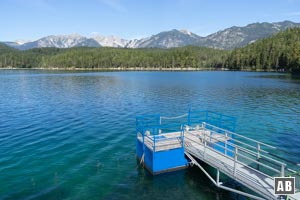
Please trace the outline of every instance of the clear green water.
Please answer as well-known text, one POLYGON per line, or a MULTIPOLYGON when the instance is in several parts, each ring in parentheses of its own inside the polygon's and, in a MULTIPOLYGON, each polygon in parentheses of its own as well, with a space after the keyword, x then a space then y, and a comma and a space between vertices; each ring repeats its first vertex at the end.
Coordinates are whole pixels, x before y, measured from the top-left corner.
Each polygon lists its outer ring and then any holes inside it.
POLYGON ((19 70, 0 70, 0 199, 162 199, 244 199, 227 192, 214 188, 207 178, 196 168, 153 177, 137 166, 135 155, 135 116, 148 113, 160 113, 165 116, 184 114, 190 105, 196 109, 208 109, 237 117, 238 121, 237 132, 279 147, 295 155, 287 154, 281 156, 300 162, 300 80, 291 78, 286 75, 270 73, 226 72, 94 72, 67 72, 19 70))

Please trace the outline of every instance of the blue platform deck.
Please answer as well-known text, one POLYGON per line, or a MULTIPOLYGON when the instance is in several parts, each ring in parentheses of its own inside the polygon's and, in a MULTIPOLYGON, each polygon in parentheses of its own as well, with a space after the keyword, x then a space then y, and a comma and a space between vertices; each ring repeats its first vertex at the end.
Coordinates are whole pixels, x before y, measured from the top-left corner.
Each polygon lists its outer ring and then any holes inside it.
MULTIPOLYGON (((145 166, 152 174, 156 174, 168 171, 171 171, 184 168, 188 166, 188 162, 185 157, 184 150, 185 147, 184 138, 185 127, 193 126, 198 127, 198 130, 194 130, 194 133, 198 135, 198 137, 204 136, 208 132, 200 129, 204 123, 211 123, 232 130, 235 128, 235 118, 209 111, 189 111, 188 113, 178 117, 173 118, 163 117, 159 115, 150 115, 140 116, 136 118, 136 130, 137 134, 136 143, 136 154, 138 158, 144 162, 145 166)), ((222 133, 217 134, 220 141, 211 141, 209 145, 220 151, 225 153, 223 146, 225 145, 224 141, 231 140, 222 133)), ((232 156, 232 152, 226 152, 227 155, 232 156)))

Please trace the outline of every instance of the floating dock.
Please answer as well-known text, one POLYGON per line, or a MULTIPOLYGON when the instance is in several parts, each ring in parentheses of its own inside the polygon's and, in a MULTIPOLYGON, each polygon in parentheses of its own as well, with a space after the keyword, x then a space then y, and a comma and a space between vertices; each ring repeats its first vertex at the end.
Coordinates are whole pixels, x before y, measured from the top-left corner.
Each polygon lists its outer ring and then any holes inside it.
POLYGON ((200 168, 216 187, 233 192, 255 199, 291 199, 300 200, 300 181, 299 164, 280 158, 276 152, 281 151, 277 148, 272 146, 244 136, 236 133, 235 132, 236 118, 209 111, 190 111, 186 114, 175 117, 163 117, 159 115, 152 115, 138 116, 136 119, 136 154, 141 163, 154 175, 167 172, 186 168, 194 165, 200 168), (295 177, 295 193, 288 196, 278 195, 274 194, 275 181, 275 177, 295 177), (225 186, 220 179, 220 173, 224 174, 248 188, 254 192, 250 194, 236 189, 225 186), (209 174, 202 166, 203 162, 217 170, 215 175, 209 174))

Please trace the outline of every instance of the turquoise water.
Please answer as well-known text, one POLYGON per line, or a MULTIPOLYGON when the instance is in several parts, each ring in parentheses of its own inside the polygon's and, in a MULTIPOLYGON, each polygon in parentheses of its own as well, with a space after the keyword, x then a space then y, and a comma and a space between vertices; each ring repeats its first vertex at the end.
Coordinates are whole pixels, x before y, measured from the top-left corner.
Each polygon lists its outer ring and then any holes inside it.
POLYGON ((216 189, 198 169, 194 168, 178 172, 153 177, 138 166, 135 156, 135 115, 159 113, 165 116, 179 115, 187 112, 189 105, 196 109, 208 109, 237 117, 238 121, 237 132, 279 147, 293 154, 281 154, 286 158, 300 162, 300 80, 282 74, 237 72, 66 72, 27 70, 0 70, 0 199, 173 199, 244 199, 231 193, 216 189))

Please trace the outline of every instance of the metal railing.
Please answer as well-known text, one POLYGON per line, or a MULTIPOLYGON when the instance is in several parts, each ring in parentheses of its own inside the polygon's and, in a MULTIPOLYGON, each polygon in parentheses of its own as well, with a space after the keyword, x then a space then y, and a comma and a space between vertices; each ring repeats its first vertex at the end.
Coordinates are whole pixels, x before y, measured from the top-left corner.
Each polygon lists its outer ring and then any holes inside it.
POLYGON ((191 109, 188 114, 188 125, 200 124, 200 123, 204 122, 215 125, 219 127, 224 128, 228 130, 233 131, 235 130, 236 122, 236 118, 220 113, 207 110, 195 110, 191 111, 191 109))
MULTIPOLYGON (((190 139, 191 138, 187 137, 186 138, 187 141, 191 141, 194 143, 205 146, 204 147, 203 152, 204 159, 205 158, 207 154, 206 153, 207 149, 209 149, 217 153, 227 157, 234 161, 234 163, 232 167, 232 174, 235 175, 237 171, 236 170, 236 164, 238 163, 246 167, 249 167, 247 163, 244 163, 238 160, 238 156, 240 155, 240 151, 238 147, 234 145, 234 150, 227 148, 227 150, 228 151, 233 153, 233 157, 226 155, 226 154, 219 151, 210 146, 210 141, 208 141, 212 138, 217 140, 219 139, 212 136, 204 136, 202 141, 190 139)), ((220 146, 218 147, 226 148, 226 147, 223 146, 216 143, 215 145, 220 146)), ((281 171, 274 169, 273 169, 274 171, 279 172, 281 171)), ((189 134, 194 134, 192 133, 188 131, 189 134)), ((258 170, 253 169, 256 171, 258 170)), ((268 177, 272 178, 271 176, 268 177)), ((261 171, 260 173, 262 173, 261 171)))
MULTIPOLYGON (((274 155, 265 149, 270 149, 274 150, 279 151, 278 148, 233 132, 229 131, 207 123, 202 123, 202 126, 199 128, 194 127, 186 126, 185 131, 190 134, 193 134, 191 130, 199 130, 199 132, 206 133, 209 131, 209 134, 202 134, 201 140, 193 140, 192 142, 200 144, 204 146, 204 157, 207 148, 225 156, 229 158, 234 161, 233 170, 232 172, 235 177, 236 172, 237 174, 236 167, 237 163, 251 169, 263 174, 271 178, 278 176, 282 177, 287 176, 295 177, 296 181, 296 188, 300 188, 300 173, 290 168, 299 167, 299 164, 291 162, 290 165, 287 164, 286 159, 281 159, 277 156, 272 156, 274 155), (227 155, 229 151, 232 156, 227 155), (221 135, 224 137, 216 137, 221 135), (294 166, 290 167, 292 163, 294 166)), ((186 140, 191 140, 189 137, 185 137, 186 140)), ((200 136, 194 134, 196 136, 200 136)))
POLYGON ((184 148, 184 135, 182 127, 182 125, 178 124, 171 124, 167 125, 163 125, 149 126, 137 127, 137 138, 138 138, 147 146, 154 152, 163 150, 163 149, 167 150, 167 148, 162 148, 165 146, 169 146, 169 150, 173 148, 184 148))

